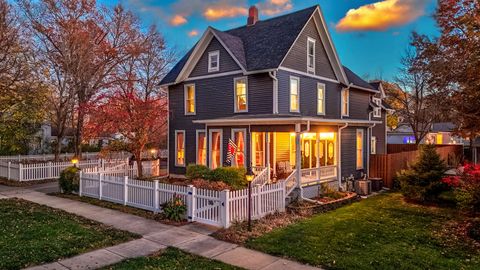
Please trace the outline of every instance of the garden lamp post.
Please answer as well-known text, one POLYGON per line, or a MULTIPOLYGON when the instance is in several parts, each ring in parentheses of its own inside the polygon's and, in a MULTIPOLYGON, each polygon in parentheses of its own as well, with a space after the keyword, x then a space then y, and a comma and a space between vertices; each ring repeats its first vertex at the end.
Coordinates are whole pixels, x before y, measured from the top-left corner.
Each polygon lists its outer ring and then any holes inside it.
POLYGON ((76 168, 79 161, 77 157, 73 157, 71 161, 71 162, 75 168, 76 168))
POLYGON ((248 231, 251 231, 251 188, 251 184, 254 178, 254 175, 250 165, 249 167, 246 174, 246 179, 248 183, 248 231))

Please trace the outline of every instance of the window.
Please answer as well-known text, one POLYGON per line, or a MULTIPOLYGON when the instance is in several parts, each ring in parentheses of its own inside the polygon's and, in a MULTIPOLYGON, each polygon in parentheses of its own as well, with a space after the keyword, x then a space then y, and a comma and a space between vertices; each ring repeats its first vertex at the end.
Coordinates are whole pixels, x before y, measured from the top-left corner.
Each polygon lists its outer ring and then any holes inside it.
POLYGON ((197 144, 196 153, 196 164, 201 165, 207 165, 207 149, 206 132, 203 130, 197 130, 196 137, 196 146, 197 144))
POLYGON ((208 72, 214 72, 219 71, 219 51, 212 51, 214 52, 209 52, 208 57, 208 72))
POLYGON ((265 138, 264 133, 260 132, 253 132, 251 133, 252 145, 252 165, 255 166, 264 166, 265 162, 264 156, 265 142, 265 138))
POLYGON ((295 77, 290 77, 290 112, 299 112, 299 78, 295 77))
POLYGON ((363 169, 364 159, 364 130, 360 129, 357 129, 356 134, 356 166, 357 170, 362 169, 363 169))
POLYGON ((241 78, 235 78, 234 81, 235 97, 234 104, 235 108, 235 112, 247 112, 248 110, 248 85, 246 76, 241 78))
POLYGON ((222 166, 222 157, 223 153, 222 148, 223 148, 222 137, 222 130, 218 129, 213 129, 209 131, 209 142, 210 152, 209 150, 210 156, 210 168, 213 169, 217 168, 222 166))
POLYGON ((443 134, 439 133, 438 135, 437 133, 436 140, 436 144, 440 144, 439 145, 443 144, 443 134))
POLYGON ((325 84, 319 83, 317 85, 317 114, 320 115, 324 115, 325 113, 325 84))
POLYGON ((349 116, 349 90, 347 89, 343 89, 341 93, 341 112, 342 116, 349 116))
POLYGON ((176 130, 175 133, 175 166, 177 166, 181 167, 185 166, 185 131, 183 130, 176 130))
POLYGON ((377 150, 376 152, 377 148, 377 140, 375 136, 372 136, 371 139, 371 154, 376 154, 377 150))
POLYGON ((313 74, 315 74, 315 40, 309 37, 307 39, 307 72, 313 74))
POLYGON ((232 138, 237 147, 234 158, 233 159, 232 165, 234 166, 241 167, 245 167, 245 143, 246 139, 245 138, 246 134, 246 130, 244 129, 232 129, 232 138))
POLYGON ((184 89, 185 105, 185 115, 195 115, 196 111, 195 92, 195 85, 193 84, 187 84, 189 85, 185 85, 184 89))
POLYGON ((379 107, 375 107, 373 111, 373 116, 376 117, 381 117, 381 99, 379 98, 375 98, 374 96, 373 100, 373 104, 374 103, 379 107))

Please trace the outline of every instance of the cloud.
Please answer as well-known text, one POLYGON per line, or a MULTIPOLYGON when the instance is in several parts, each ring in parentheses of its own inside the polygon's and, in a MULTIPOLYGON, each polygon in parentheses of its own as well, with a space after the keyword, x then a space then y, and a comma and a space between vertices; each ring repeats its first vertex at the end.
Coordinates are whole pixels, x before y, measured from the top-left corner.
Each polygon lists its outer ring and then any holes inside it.
POLYGON ((386 0, 362 6, 356 9, 350 9, 347 13, 345 17, 340 20, 336 26, 337 31, 345 32, 354 31, 383 31, 391 27, 400 26, 413 21, 424 14, 425 6, 429 0, 386 0))
POLYGON ((256 5, 259 9, 260 13, 269 16, 275 15, 292 9, 293 7, 291 0, 266 0, 263 2, 261 2, 256 5))
POLYGON ((169 22, 171 26, 179 26, 184 24, 187 23, 187 19, 184 16, 180 15, 177 14, 172 17, 169 22))
POLYGON ((199 34, 200 33, 196 30, 195 29, 191 30, 189 33, 188 31, 188 36, 191 37, 198 36, 199 34))
POLYGON ((208 7, 204 10, 203 15, 207 20, 212 21, 218 20, 224 18, 232 18, 240 16, 246 16, 248 13, 248 9, 245 7, 234 6, 230 6, 222 4, 217 4, 219 5, 213 5, 208 7))

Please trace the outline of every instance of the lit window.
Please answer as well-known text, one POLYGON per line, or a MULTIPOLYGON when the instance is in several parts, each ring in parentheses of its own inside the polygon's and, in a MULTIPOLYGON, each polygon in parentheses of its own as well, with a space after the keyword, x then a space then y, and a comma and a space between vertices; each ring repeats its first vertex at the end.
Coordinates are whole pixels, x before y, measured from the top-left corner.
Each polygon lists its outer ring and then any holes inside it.
POLYGON ((295 77, 291 77, 290 80, 290 112, 299 112, 299 78, 295 77))
POLYGON ((209 144, 210 148, 210 168, 213 169, 217 168, 222 166, 222 149, 223 145, 222 140, 222 131, 220 130, 210 130, 209 138, 210 142, 209 144))
POLYGON ((235 112, 244 112, 248 111, 248 105, 247 84, 247 80, 246 76, 241 78, 237 78, 234 80, 235 88, 235 112))
POLYGON ((208 57, 208 72, 214 72, 219 71, 219 51, 212 51, 214 52, 209 52, 208 57))
POLYGON ((364 135, 364 131, 361 129, 357 129, 356 134, 356 166, 357 170, 359 169, 363 169, 364 159, 364 135))
POLYGON ((326 114, 325 113, 325 84, 318 83, 317 86, 317 114, 322 115, 326 114))
POLYGON ((376 117, 381 117, 381 99, 377 98, 373 98, 373 102, 378 106, 374 108, 373 112, 373 116, 376 117))
POLYGON ((307 40, 307 72, 310 73, 315 74, 315 40, 309 37, 307 40))
POLYGON ((341 96, 342 103, 341 110, 342 116, 348 116, 349 114, 349 91, 348 89, 344 89, 343 91, 342 89, 341 96))
POLYGON ((253 162, 253 166, 264 166, 264 145, 265 141, 264 137, 264 133, 258 132, 254 132, 256 133, 252 133, 252 149, 253 159, 252 157, 253 162))
POLYGON ((436 140, 436 144, 441 145, 443 144, 443 134, 439 133, 438 135, 437 133, 436 140))
POLYGON ((185 114, 188 115, 193 115, 196 113, 195 90, 195 85, 193 84, 187 84, 189 85, 185 85, 184 91, 185 101, 185 114))
POLYGON ((240 130, 234 130, 236 129, 232 130, 233 135, 232 133, 233 140, 237 147, 233 161, 233 166, 242 167, 246 166, 245 165, 245 137, 246 133, 244 129, 240 130))
POLYGON ((207 165, 207 151, 206 132, 203 130, 197 130, 197 136, 196 141, 197 146, 196 159, 196 163, 199 165, 207 165))
POLYGON ((375 136, 372 136, 371 139, 371 154, 376 154, 377 150, 377 140, 375 136))
POLYGON ((185 166, 185 131, 176 130, 175 133, 175 166, 185 166))

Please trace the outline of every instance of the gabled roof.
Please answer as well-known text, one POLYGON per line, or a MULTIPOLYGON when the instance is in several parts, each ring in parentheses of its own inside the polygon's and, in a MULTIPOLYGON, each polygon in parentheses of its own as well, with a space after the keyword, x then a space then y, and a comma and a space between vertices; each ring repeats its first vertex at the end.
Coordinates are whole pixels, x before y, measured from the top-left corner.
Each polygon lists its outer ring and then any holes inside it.
POLYGON ((377 89, 373 88, 374 87, 361 78, 347 67, 343 66, 343 68, 345 72, 349 82, 356 86, 364 88, 371 90, 378 91, 377 89))
POLYGON ((451 122, 439 122, 437 123, 433 123, 432 125, 432 129, 430 129, 434 132, 452 132, 455 128, 455 124, 451 122))

